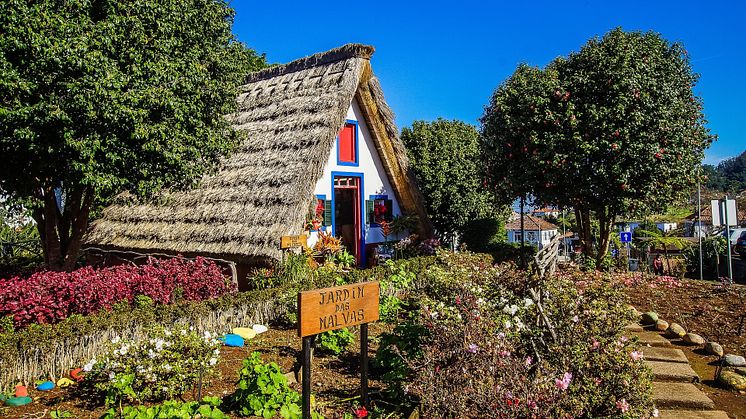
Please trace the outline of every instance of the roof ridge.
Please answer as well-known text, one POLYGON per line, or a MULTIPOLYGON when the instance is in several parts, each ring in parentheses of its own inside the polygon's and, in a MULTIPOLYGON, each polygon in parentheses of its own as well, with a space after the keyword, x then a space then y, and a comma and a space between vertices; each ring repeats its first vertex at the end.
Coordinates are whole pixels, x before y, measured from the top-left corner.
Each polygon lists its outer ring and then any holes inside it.
POLYGON ((291 62, 286 64, 273 66, 247 75, 245 83, 250 83, 265 79, 271 78, 338 61, 354 58, 359 58, 370 59, 375 51, 374 47, 369 45, 350 43, 327 51, 314 54, 291 62))

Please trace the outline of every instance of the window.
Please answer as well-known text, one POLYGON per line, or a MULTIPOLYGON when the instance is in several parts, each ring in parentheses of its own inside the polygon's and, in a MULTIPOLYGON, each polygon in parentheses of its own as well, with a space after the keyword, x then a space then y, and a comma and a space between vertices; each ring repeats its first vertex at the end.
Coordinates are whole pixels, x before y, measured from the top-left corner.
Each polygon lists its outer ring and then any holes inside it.
POLYGON ((343 165, 351 165, 356 166, 358 162, 357 125, 354 121, 348 121, 341 130, 338 137, 338 164, 343 165))
POLYGON ((513 234, 514 238, 514 242, 521 242, 522 240, 522 232, 518 231, 515 231, 513 234))
POLYGON ((393 219, 393 201, 389 199, 387 195, 372 195, 368 201, 366 201, 366 209, 368 224, 375 226, 380 225, 381 221, 391 222, 393 219))

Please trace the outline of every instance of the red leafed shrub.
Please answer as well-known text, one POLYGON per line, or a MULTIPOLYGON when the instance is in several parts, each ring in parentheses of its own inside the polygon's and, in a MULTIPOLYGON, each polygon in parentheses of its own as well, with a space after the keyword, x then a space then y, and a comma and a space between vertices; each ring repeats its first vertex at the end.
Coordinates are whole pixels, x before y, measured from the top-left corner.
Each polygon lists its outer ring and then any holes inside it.
POLYGON ((74 314, 88 315, 103 309, 109 309, 115 303, 125 300, 131 303, 136 295, 146 295, 156 303, 165 304, 171 303, 175 294, 186 300, 195 301, 210 299, 235 290, 216 264, 202 258, 197 258, 193 261, 178 259, 157 260, 151 258, 146 265, 139 266, 123 265, 99 269, 84 267, 72 272, 40 271, 27 278, 15 277, 0 280, 0 317, 12 314, 16 328, 35 323, 44 324, 58 322, 74 314))

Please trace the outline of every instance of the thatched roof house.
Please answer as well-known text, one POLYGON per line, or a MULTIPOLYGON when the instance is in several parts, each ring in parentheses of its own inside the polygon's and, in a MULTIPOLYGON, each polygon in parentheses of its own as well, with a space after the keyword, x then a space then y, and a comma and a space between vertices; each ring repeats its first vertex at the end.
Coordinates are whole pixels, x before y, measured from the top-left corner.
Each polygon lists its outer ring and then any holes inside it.
POLYGON ((115 204, 105 209, 101 218, 94 222, 86 238, 88 245, 101 248, 215 257, 252 265, 263 264, 281 257, 279 242, 281 236, 302 234, 311 207, 317 204, 326 210, 323 225, 335 235, 347 232, 350 240, 357 240, 358 260, 364 260, 366 245, 380 240, 380 233, 367 210, 389 207, 387 215, 409 214, 419 216, 419 234, 430 235, 431 228, 405 154, 391 110, 385 102, 379 82, 371 70, 370 59, 375 50, 370 46, 351 44, 251 74, 238 95, 238 111, 229 117, 235 129, 245 131, 247 136, 234 154, 224 160, 216 174, 206 177, 197 189, 171 194, 157 204, 115 204), (350 230, 338 220, 359 214, 350 230), (351 193, 338 189, 352 187, 351 193), (337 166, 346 167, 342 173, 337 166))

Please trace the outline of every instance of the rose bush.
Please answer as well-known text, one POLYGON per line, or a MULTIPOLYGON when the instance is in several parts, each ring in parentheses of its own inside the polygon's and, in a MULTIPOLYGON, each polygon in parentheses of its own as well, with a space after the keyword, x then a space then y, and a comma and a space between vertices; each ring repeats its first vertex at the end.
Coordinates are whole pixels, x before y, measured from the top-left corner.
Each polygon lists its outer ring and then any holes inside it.
POLYGON ((454 254, 442 252, 438 256, 438 262, 425 270, 420 288, 412 291, 405 302, 410 316, 402 317, 391 333, 384 334, 374 364, 391 391, 407 402, 418 404, 424 417, 645 417, 654 413, 651 397, 651 376, 633 342, 622 336, 623 326, 631 321, 630 313, 618 288, 619 281, 587 280, 582 272, 541 281, 509 265, 494 266, 479 256, 466 253, 454 254))

